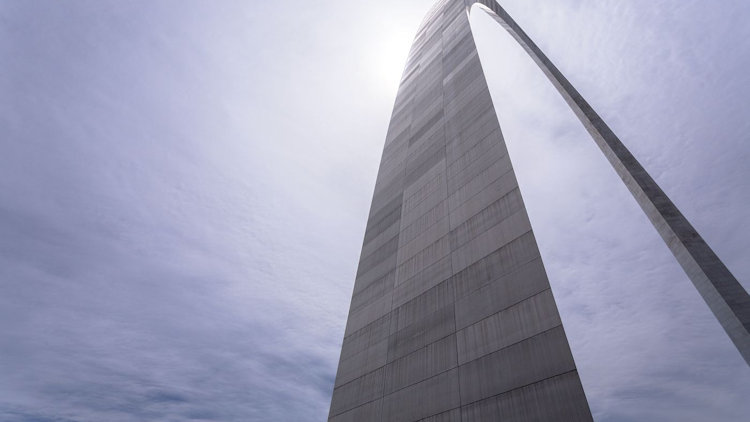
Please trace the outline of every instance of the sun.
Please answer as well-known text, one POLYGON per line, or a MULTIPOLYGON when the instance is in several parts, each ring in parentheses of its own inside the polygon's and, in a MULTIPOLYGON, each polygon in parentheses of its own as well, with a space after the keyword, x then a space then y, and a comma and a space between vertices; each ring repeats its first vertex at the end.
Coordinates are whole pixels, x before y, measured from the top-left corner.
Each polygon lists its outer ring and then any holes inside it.
POLYGON ((411 44, 414 36, 413 32, 403 29, 399 29, 380 33, 377 39, 373 40, 372 48, 368 55, 368 62, 369 76, 376 88, 389 96, 394 96, 398 89, 399 84, 411 44))

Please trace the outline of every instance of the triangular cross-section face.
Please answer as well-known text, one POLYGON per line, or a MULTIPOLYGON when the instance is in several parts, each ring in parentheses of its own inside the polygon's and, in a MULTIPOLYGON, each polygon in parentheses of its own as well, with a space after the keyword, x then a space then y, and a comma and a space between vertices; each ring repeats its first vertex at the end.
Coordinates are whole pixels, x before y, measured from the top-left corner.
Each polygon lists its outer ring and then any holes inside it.
POLYGON ((498 122, 470 28, 467 5, 463 0, 439 1, 423 22, 412 46, 396 100, 384 148, 363 244, 328 421, 465 421, 534 420, 587 421, 592 418, 540 256, 498 122))

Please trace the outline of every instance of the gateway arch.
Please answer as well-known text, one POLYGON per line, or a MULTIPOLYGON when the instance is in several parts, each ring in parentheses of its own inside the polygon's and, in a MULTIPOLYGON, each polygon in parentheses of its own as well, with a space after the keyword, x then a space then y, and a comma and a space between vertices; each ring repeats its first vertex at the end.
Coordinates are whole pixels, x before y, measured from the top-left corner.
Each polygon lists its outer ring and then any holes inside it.
POLYGON ((673 253, 744 359, 750 364, 750 296, 640 164, 605 123, 525 33, 494 0, 441 0, 428 12, 415 37, 400 84, 386 138, 361 253, 330 408, 329 421, 456 421, 533 420, 588 421, 592 418, 506 148, 469 25, 469 12, 475 3, 509 31, 542 70, 574 111, 673 253))

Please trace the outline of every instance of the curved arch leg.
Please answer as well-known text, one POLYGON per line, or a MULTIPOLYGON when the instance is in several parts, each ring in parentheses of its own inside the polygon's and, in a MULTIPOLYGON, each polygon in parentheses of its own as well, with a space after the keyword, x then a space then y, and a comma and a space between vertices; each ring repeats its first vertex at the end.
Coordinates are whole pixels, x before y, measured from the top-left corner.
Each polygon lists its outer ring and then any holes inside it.
POLYGON ((722 326, 746 362, 750 365, 750 296, 747 292, 664 192, 613 132, 581 95, 495 0, 466 0, 467 10, 474 4, 478 4, 512 35, 537 64, 576 114, 661 236, 722 326))
POLYGON ((592 421, 592 416, 563 327, 505 145, 469 25, 470 6, 478 2, 524 47, 578 116, 667 243, 742 354, 750 363, 750 300, 746 292, 627 149, 542 52, 494 0, 441 0, 434 6, 420 26, 405 67, 389 125, 358 266, 328 420, 336 422, 443 420, 449 421, 531 420, 592 421))

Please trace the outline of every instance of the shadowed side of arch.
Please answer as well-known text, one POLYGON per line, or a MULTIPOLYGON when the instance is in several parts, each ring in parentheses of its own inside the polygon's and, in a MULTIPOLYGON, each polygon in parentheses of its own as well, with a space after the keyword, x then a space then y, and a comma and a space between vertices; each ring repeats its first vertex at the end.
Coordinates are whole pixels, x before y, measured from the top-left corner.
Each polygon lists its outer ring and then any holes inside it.
POLYGON ((750 296, 747 292, 665 193, 608 126, 581 95, 500 5, 494 0, 465 0, 468 14, 475 4, 505 28, 530 56, 559 92, 590 134, 674 255, 746 362, 750 365, 750 296))

